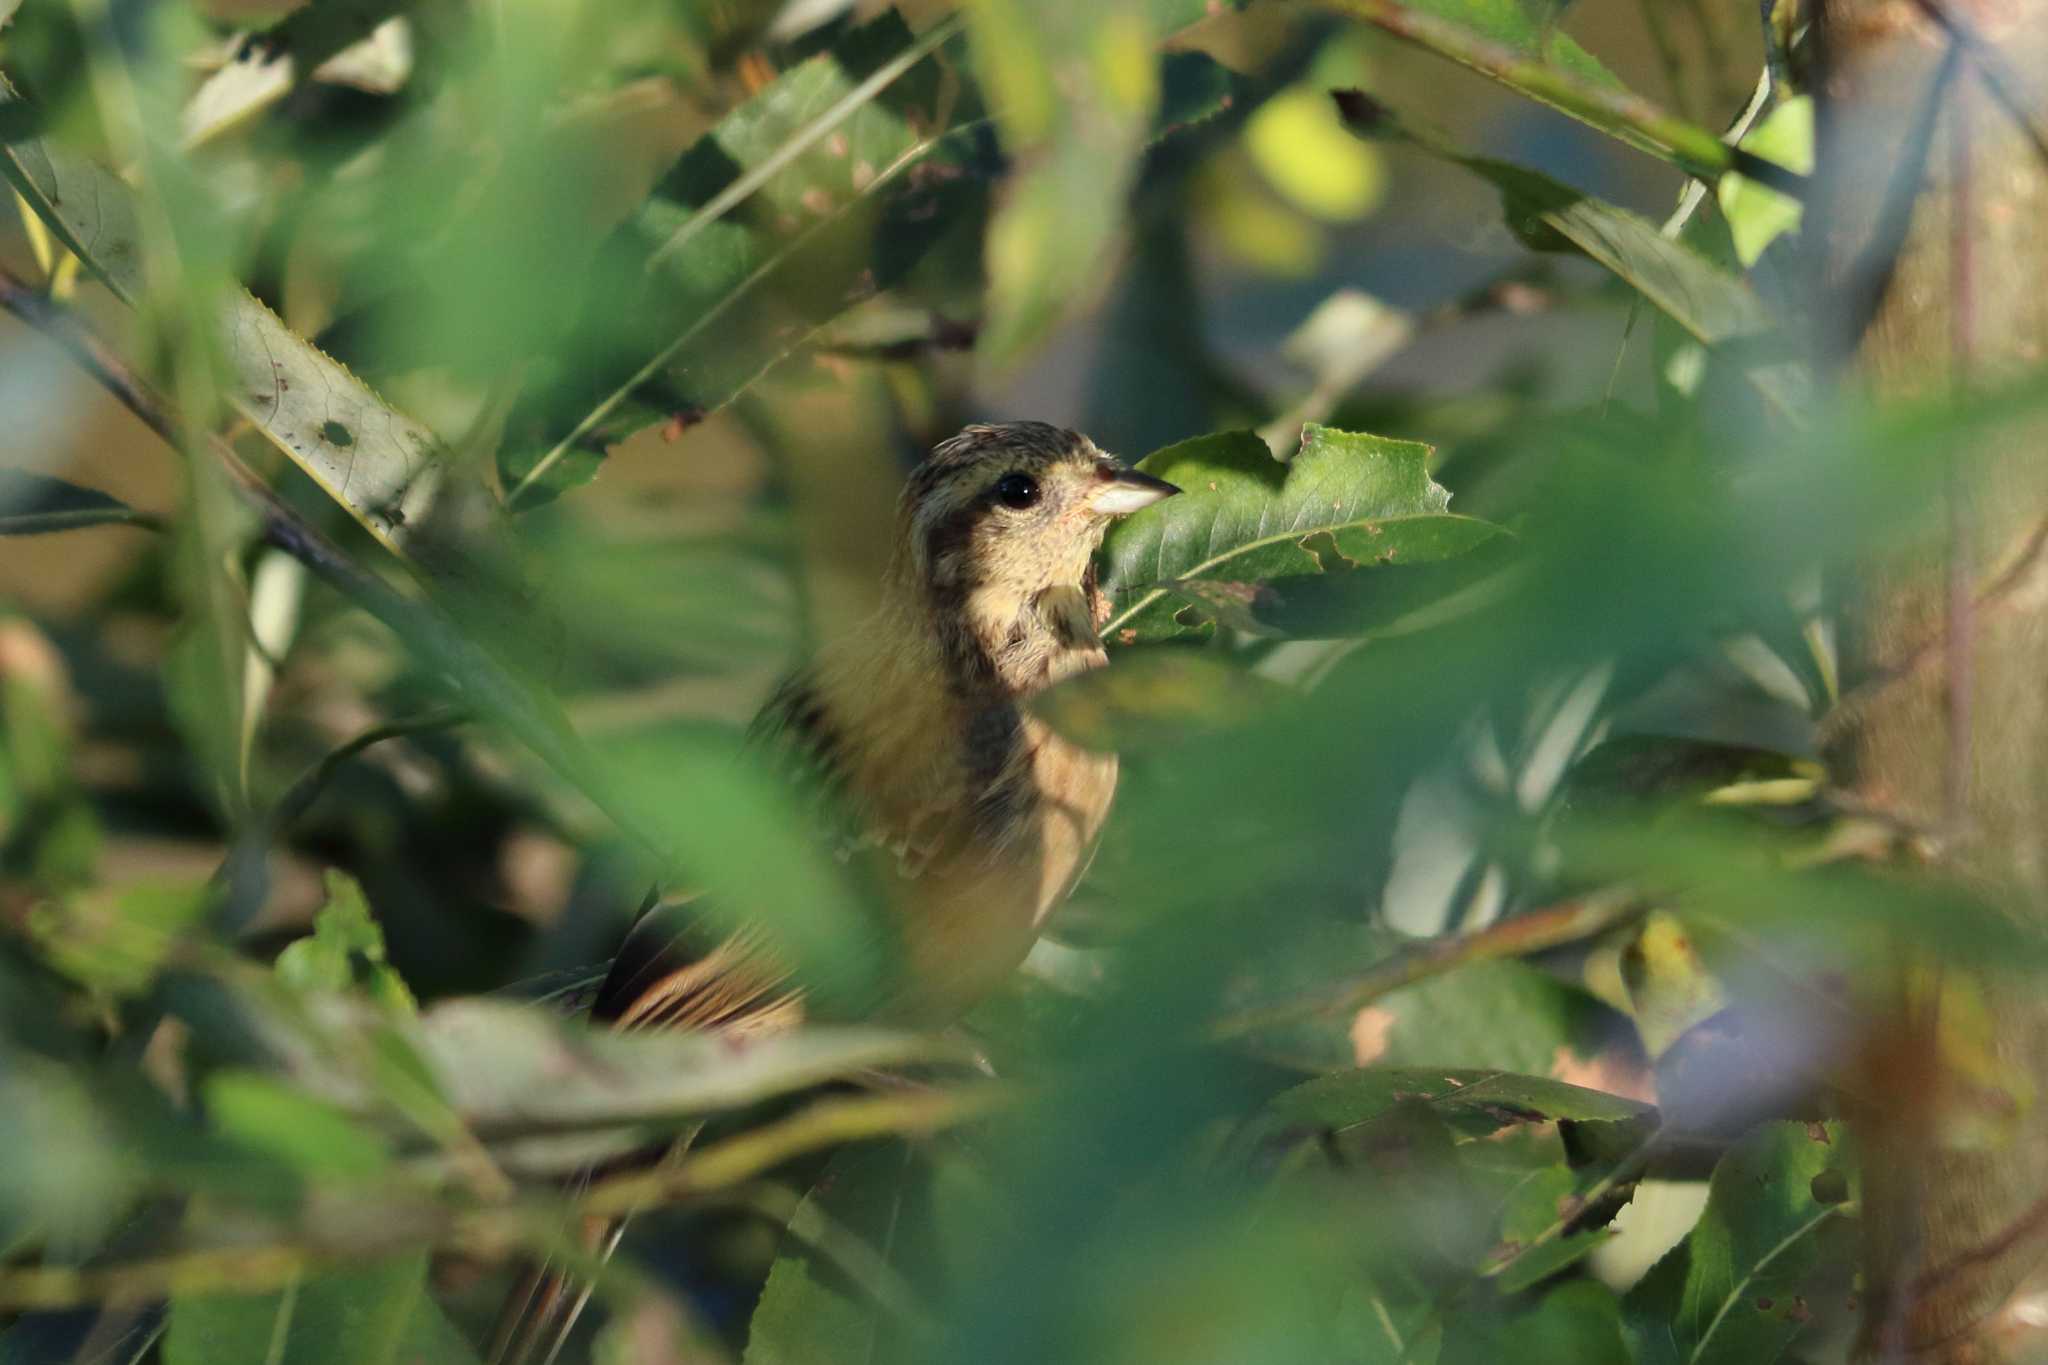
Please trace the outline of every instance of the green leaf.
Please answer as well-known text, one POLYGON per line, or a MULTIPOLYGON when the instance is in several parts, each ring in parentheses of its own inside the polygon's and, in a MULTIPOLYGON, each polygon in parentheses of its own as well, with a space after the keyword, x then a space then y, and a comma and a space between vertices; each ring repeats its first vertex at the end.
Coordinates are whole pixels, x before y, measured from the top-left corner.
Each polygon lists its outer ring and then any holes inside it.
MULTIPOLYGON (((224 386, 229 399, 247 419, 372 534, 395 552, 406 553, 437 499, 442 471, 439 441, 427 428, 391 408, 347 369, 285 326, 270 309, 245 290, 230 290, 218 322, 223 356, 230 370, 224 386)), ((55 234, 122 299, 132 305, 144 298, 144 246, 135 194, 118 176, 54 143, 34 139, 0 147, 0 170, 55 234)))
POLYGON ((918 1035, 863 1028, 812 1028, 735 1048, 729 1040, 705 1035, 626 1033, 561 1019, 545 1009, 483 1000, 460 1000, 436 1006, 402 1034, 427 1067, 441 1096, 472 1130, 498 1147, 502 1161, 525 1171, 562 1171, 591 1160, 590 1144, 558 1140, 561 1134, 598 1133, 597 1147, 612 1151, 638 1127, 672 1128, 692 1117, 733 1110, 872 1068, 950 1056, 948 1047, 918 1035))
POLYGON ((992 100, 1007 152, 1024 167, 1008 187, 987 235, 988 297, 978 352, 991 365, 1013 363, 1062 319, 1091 299, 1124 214, 1123 208, 1160 92, 1156 39, 1142 0, 1101 0, 1087 4, 1046 4, 1023 0, 976 0, 968 8, 977 71, 992 100))
POLYGON ((257 1295, 182 1295, 173 1297, 163 1349, 165 1365, 219 1365, 228 1361, 292 1365, 466 1365, 474 1359, 425 1293, 428 1257, 423 1253, 309 1279, 281 1293, 257 1295))
POLYGON ((274 964, 279 978, 299 990, 344 991, 358 985, 393 1015, 408 1016, 417 1012, 416 1002, 400 976, 388 963, 383 932, 374 919, 359 883, 342 871, 330 868, 324 874, 328 902, 315 914, 315 933, 285 946, 274 964))
POLYGON ((1407 7, 1457 25, 1522 57, 1535 58, 1589 87, 1621 91, 1623 83, 1558 26, 1570 0, 1421 0, 1407 7))
POLYGON ((1503 1294, 1519 1293, 1579 1263, 1615 1236, 1613 1228, 1601 1227, 1566 1234, 1516 1252, 1502 1266, 1493 1281, 1503 1294))
POLYGON ((1815 1197, 1815 1179, 1829 1172, 1847 1175, 1839 1125, 1778 1122, 1761 1126, 1724 1155, 1713 1173, 1707 1205, 1693 1231, 1630 1291, 1623 1302, 1623 1323, 1638 1365, 1770 1365, 1793 1343, 1807 1317, 1800 1294, 1820 1258, 1822 1229, 1847 1210, 1837 1199, 1824 1203, 1815 1197))
MULTIPOLYGON (((1744 266, 1753 266, 1775 239, 1798 232, 1804 211, 1799 201, 1733 172, 1716 182, 1716 194, 1731 233, 1737 254, 1744 266)), ((1742 148, 1793 171, 1806 175, 1813 167, 1813 112, 1811 96, 1801 96, 1784 101, 1757 125, 1739 144, 1742 148)))
MULTIPOLYGON (((1444 1063, 1540 1075, 1588 1069, 1608 1043, 1615 1015, 1590 995, 1523 961, 1477 961, 1386 993, 1362 1009, 1263 1027, 1250 1037, 1260 1056, 1317 1071, 1365 1065, 1418 1067, 1444 1063)), ((1321 997, 1414 944, 1412 940, 1376 927, 1342 924, 1326 926, 1302 925, 1239 986, 1242 1000, 1265 1002, 1321 997)))
POLYGON ((70 1066, 11 1045, 0 1047, 0 1145, 10 1156, 0 1167, 0 1245, 12 1249, 17 1240, 31 1233, 56 1257, 80 1256, 109 1232, 153 1172, 106 1112, 106 1090, 89 1067, 70 1066))
POLYGON ((1309 424, 1295 460, 1283 465, 1248 431, 1203 436, 1153 453, 1139 467, 1182 487, 1183 493, 1133 516, 1110 533, 1103 553, 1102 584, 1113 605, 1103 638, 1122 644, 1186 633, 1239 607, 1257 617, 1265 606, 1259 584, 1363 566, 1436 561, 1468 552, 1501 534, 1500 527, 1448 513, 1449 493, 1427 476, 1428 447, 1309 424))
POLYGON ((31 535, 108 525, 160 526, 158 520, 107 494, 52 477, 16 470, 0 470, 0 536, 31 535))
POLYGON ((1444 1118, 1454 1130, 1469 1136, 1486 1136, 1516 1125, 1563 1120, 1641 1125, 1654 1121, 1655 1109, 1635 1101, 1547 1078, 1496 1071, 1462 1071, 1445 1068, 1372 1068, 1324 1076, 1283 1092, 1271 1102, 1271 1111, 1285 1120, 1339 1131, 1372 1121, 1402 1103, 1419 1102, 1444 1118))
MULTIPOLYGON (((1707 179, 1718 175, 1732 165, 1732 151, 1707 129, 1670 114, 1621 85, 1565 35, 1552 28, 1564 5, 1500 0, 1323 0, 1325 7, 1362 18, 1385 31, 1471 69, 1629 145, 1707 179)), ((1349 117, 1373 104, 1362 92, 1352 91, 1339 101, 1349 117)))
POLYGON ((792 1220, 792 1228, 832 1227, 836 1244, 857 1248, 857 1254, 835 1262, 815 1236, 785 1246, 776 1257, 750 1322, 743 1365, 870 1365, 904 1356, 899 1338, 905 1324, 848 1274, 847 1258, 866 1268, 878 1261, 886 1272, 901 1217, 911 1153, 900 1144, 869 1144, 837 1153, 792 1220))
POLYGON ((1492 1365, 1499 1361, 1571 1362, 1575 1365, 1630 1365, 1630 1357, 1622 1337, 1617 1303, 1613 1291, 1594 1281, 1580 1280, 1554 1288, 1526 1310, 1494 1314, 1464 1310, 1447 1316, 1440 1360, 1445 1365, 1492 1365))
POLYGON ((376 1175, 390 1163, 387 1147, 338 1108, 257 1073, 228 1069, 208 1074, 204 1087, 206 1112, 222 1135, 242 1145, 276 1157, 295 1169, 315 1177, 358 1178, 376 1175))
POLYGON ((1613 273, 1701 342, 1711 345, 1762 335, 1775 329, 1775 321, 1744 279, 1721 269, 1686 245, 1663 235, 1656 225, 1631 212, 1592 197, 1535 172, 1488 158, 1459 156, 1456 160, 1500 189, 1510 227, 1528 244, 1544 250, 1560 238, 1613 273))
POLYGON ((47 901, 30 908, 28 920, 29 933, 54 966, 83 985, 118 996, 140 993, 155 978, 180 938, 203 919, 212 899, 204 887, 175 883, 148 883, 101 889, 63 902, 47 901))
POLYGON ((644 205, 601 250, 582 318, 558 354, 544 359, 510 418, 500 462, 514 506, 532 507, 593 476, 608 446, 659 420, 681 430, 722 407, 837 314, 897 281, 983 193, 971 155, 976 112, 948 95, 935 51, 956 29, 947 21, 917 36, 891 11, 842 35, 830 50, 795 65, 727 115, 683 156, 644 205))

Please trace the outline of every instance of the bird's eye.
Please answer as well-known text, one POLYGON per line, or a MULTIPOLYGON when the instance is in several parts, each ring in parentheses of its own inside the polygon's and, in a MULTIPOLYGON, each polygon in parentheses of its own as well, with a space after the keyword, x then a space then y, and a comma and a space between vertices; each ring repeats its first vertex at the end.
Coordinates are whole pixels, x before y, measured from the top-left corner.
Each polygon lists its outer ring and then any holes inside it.
POLYGON ((996 483, 994 491, 997 497, 1005 506, 1019 510, 1030 508, 1038 502, 1041 495, 1039 483, 1028 474, 1012 473, 1004 476, 996 483))

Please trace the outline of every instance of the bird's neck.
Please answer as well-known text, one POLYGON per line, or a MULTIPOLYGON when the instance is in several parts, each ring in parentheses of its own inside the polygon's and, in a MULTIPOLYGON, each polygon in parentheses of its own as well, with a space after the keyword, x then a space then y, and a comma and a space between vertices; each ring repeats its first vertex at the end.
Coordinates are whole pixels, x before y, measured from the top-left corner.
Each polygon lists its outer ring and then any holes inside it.
POLYGON ((927 615, 928 621, 955 623, 935 629, 940 674, 960 699, 1015 700, 1035 693, 1068 676, 1104 662, 1103 650, 1095 628, 1095 610, 1099 597, 1090 575, 1082 581, 1021 588, 990 584, 965 589, 927 615))

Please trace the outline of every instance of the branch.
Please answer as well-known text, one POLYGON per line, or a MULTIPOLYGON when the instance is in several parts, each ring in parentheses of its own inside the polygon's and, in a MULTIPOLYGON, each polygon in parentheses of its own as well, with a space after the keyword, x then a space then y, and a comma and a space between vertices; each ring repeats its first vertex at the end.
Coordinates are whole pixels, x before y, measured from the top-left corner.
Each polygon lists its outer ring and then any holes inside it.
POLYGON ((176 437, 162 404, 109 348, 76 320, 70 309, 0 266, 0 307, 62 347, 77 363, 156 433, 174 444, 176 437))
POLYGON ((622 1216, 644 1208, 726 1189, 749 1179, 796 1155, 865 1138, 931 1133, 981 1117, 1009 1102, 1013 1092, 990 1085, 966 1090, 940 1090, 820 1102, 791 1117, 706 1147, 673 1164, 611 1177, 596 1183, 578 1203, 579 1211, 592 1216, 622 1216))
MULTIPOLYGON (((1873 704, 1892 687, 1914 676, 1945 654, 1946 636, 1921 642, 1843 695, 1817 723, 1816 746, 1824 750, 1839 741, 1864 718, 1873 704)), ((2018 604, 2021 590, 2029 585, 2048 557, 2048 518, 2043 518, 2029 530, 2010 563, 1978 591, 1971 606, 1976 625, 1997 618, 2018 604)))
POLYGON ((2024 84, 2011 73, 1997 49, 1980 35, 1968 19, 1951 11, 1942 0, 1914 0, 1916 7, 1943 29, 1976 69, 1990 94, 2017 126, 2043 164, 2048 166, 2048 133, 2033 121, 2032 109, 2024 93, 2024 84))

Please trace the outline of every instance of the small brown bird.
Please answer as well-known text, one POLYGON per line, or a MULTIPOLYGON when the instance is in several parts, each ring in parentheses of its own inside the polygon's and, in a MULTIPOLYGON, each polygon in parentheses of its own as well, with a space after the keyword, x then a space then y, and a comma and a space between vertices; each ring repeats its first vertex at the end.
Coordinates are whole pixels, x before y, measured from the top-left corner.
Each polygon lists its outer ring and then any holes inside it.
MULTIPOLYGON (((1180 491, 1107 456, 1083 435, 1041 422, 972 426, 936 447, 911 475, 899 503, 895 549, 876 616, 828 642, 774 694, 755 723, 754 736, 815 772, 842 816, 840 852, 871 875, 894 931, 897 962, 868 1016, 929 1024, 951 1019, 994 990, 1022 962, 1046 917, 1084 872, 1116 790, 1117 759, 1069 745, 1021 705, 1055 682, 1108 662, 1097 630, 1108 614, 1092 562, 1109 522, 1180 491)), ((593 1004, 593 1014, 620 1027, 686 1027, 749 1035, 791 1029, 815 1008, 764 931, 745 931, 706 945, 700 916, 686 903, 653 908, 631 932, 593 1004)), ((552 1360, 576 1314, 558 1277, 541 1276, 509 1304, 494 1361, 552 1360), (555 1343, 541 1356, 532 1351, 545 1334, 555 1343)), ((594 1248, 616 1239, 615 1229, 590 1228, 594 1248)))

